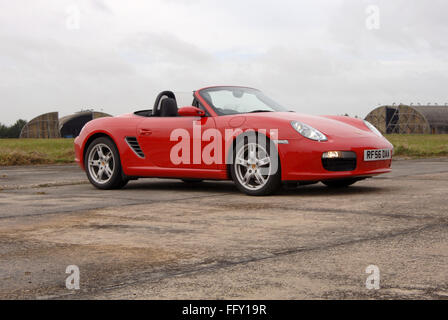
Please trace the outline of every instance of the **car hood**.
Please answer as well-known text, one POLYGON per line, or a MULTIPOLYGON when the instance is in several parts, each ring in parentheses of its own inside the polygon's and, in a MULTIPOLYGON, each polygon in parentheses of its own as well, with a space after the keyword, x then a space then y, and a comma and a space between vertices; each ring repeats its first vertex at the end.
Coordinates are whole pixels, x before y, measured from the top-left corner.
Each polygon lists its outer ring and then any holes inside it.
POLYGON ((376 135, 367 128, 361 120, 347 117, 329 116, 320 116, 304 114, 292 112, 268 112, 264 113, 257 113, 246 115, 246 120, 254 119, 271 119, 274 123, 278 123, 280 127, 289 126, 291 121, 300 121, 322 132, 328 137, 371 137, 376 135))

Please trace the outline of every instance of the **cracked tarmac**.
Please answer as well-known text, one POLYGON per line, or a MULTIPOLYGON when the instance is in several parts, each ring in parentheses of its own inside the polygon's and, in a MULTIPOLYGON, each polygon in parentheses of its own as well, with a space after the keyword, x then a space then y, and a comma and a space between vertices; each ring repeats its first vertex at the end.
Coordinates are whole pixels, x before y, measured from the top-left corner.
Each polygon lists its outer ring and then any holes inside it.
POLYGON ((142 179, 131 183, 123 190, 105 191, 97 190, 88 183, 84 173, 74 165, 0 167, 0 298, 7 299, 360 299, 448 299, 448 159, 394 161, 393 173, 360 182, 349 188, 338 190, 329 189, 320 184, 284 190, 271 197, 248 197, 238 192, 231 182, 208 181, 195 185, 188 185, 178 180, 142 179), (80 270, 80 290, 72 291, 65 288, 65 270, 68 265, 78 265, 80 270), (380 290, 367 290, 365 268, 373 264, 380 268, 380 290))

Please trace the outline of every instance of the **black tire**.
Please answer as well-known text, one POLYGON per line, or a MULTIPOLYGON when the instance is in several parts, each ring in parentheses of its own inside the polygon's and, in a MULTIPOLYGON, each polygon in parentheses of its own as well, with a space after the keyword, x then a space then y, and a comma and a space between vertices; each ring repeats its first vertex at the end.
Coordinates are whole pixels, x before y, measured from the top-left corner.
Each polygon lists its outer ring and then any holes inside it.
MULTIPOLYGON (((230 165, 230 170, 231 176, 237 188, 242 192, 252 196, 260 196, 269 195, 278 190, 281 185, 281 170, 280 161, 275 144, 267 138, 266 141, 266 150, 261 150, 268 155, 264 158, 270 158, 270 165, 277 167, 269 174, 263 176, 265 182, 263 185, 261 182, 258 189, 251 189, 249 181, 245 186, 240 180, 241 178, 241 170, 247 169, 246 173, 251 170, 257 172, 262 166, 249 167, 252 165, 239 165, 243 168, 240 168, 236 162, 236 158, 241 151, 245 153, 245 149, 241 150, 241 148, 248 148, 249 144, 256 144, 256 153, 258 153, 259 147, 263 148, 258 136, 245 136, 245 137, 237 139, 233 154, 233 161, 230 165), (276 165, 274 165, 274 161, 276 161, 276 165)), ((253 181, 257 178, 253 177, 248 180, 253 181)))
POLYGON ((118 150, 114 143, 110 138, 104 137, 99 137, 92 142, 87 149, 84 158, 84 165, 87 176, 92 185, 99 189, 109 190, 112 189, 118 189, 122 188, 127 184, 129 180, 125 178, 122 172, 120 157, 118 150), (95 165, 89 166, 89 158, 92 152, 93 161, 103 163, 102 159, 95 159, 95 152, 97 157, 99 152, 92 150, 101 147, 103 152, 109 150, 113 157, 107 161, 107 166, 99 164, 98 171, 95 171, 95 165), (104 178, 104 182, 100 182, 101 177, 98 176, 100 168, 107 167, 111 173, 108 177, 107 182, 104 178), (113 164, 113 168, 110 168, 111 160, 113 164))
POLYGON ((125 187, 128 183, 131 180, 127 179, 123 179, 122 177, 121 182, 122 183, 117 184, 117 186, 113 189, 121 189, 125 187))
POLYGON ((184 182, 188 184, 191 184, 203 182, 203 179, 196 179, 191 178, 187 179, 180 179, 184 182))
POLYGON ((322 181, 323 184, 330 188, 345 188, 359 181, 358 179, 342 179, 338 180, 332 180, 322 181))

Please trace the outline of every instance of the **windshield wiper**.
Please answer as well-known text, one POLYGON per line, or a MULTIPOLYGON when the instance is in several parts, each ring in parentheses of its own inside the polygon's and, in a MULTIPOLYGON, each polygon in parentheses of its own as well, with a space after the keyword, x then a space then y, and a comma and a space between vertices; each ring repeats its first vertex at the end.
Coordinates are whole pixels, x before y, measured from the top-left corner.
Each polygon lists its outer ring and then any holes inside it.
POLYGON ((248 113, 252 113, 265 112, 274 112, 270 110, 255 110, 248 113))

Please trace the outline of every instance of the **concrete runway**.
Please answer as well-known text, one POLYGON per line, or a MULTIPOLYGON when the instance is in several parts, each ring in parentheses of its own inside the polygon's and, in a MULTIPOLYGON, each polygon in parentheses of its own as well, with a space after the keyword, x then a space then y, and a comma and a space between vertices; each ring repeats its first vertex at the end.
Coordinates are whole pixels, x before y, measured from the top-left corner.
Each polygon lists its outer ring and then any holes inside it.
POLYGON ((0 168, 0 299, 7 299, 136 299, 348 299, 359 298, 448 299, 448 159, 394 161, 393 173, 358 183, 348 189, 332 190, 321 184, 280 191, 277 195, 266 197, 249 197, 238 192, 231 182, 205 182, 190 186, 178 180, 143 179, 130 183, 124 190, 100 191, 89 185, 83 171, 72 165, 0 168), (68 290, 65 286, 67 265, 77 265, 80 270, 80 290, 68 290), (367 290, 365 283, 368 276, 365 271, 368 265, 377 265, 380 271, 380 290, 367 290))

